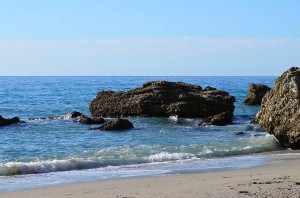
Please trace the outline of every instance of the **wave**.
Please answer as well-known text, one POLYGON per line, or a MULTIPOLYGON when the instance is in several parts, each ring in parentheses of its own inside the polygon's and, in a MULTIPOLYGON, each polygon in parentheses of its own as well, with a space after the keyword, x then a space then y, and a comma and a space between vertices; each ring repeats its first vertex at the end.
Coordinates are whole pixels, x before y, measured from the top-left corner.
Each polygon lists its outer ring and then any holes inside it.
POLYGON ((157 154, 151 155, 148 158, 148 159, 153 162, 163 162, 167 161, 182 160, 194 159, 198 158, 193 154, 189 153, 174 153, 162 152, 157 154))
POLYGON ((75 159, 71 159, 69 160, 51 160, 47 161, 29 162, 10 162, 3 165, 0 165, 0 175, 3 176, 15 175, 26 174, 35 174, 44 173, 55 172, 73 170, 79 170, 84 169, 95 168, 99 165, 95 162, 87 160, 75 159))
POLYGON ((169 116, 169 120, 176 122, 178 122, 179 119, 177 115, 172 115, 174 116, 169 116))
POLYGON ((53 172, 88 169, 112 166, 119 166, 143 164, 160 163, 189 160, 196 160, 239 155, 244 154, 249 154, 276 150, 279 148, 278 143, 274 136, 270 135, 264 136, 241 138, 233 145, 229 142, 227 142, 216 144, 211 143, 174 146, 165 146, 159 145, 153 146, 141 145, 133 147, 127 146, 113 147, 92 151, 87 151, 63 158, 60 160, 55 159, 51 160, 41 160, 26 162, 14 162, 0 163, 0 176, 5 176, 27 174, 36 174, 53 172))
POLYGON ((169 116, 168 119, 171 122, 179 124, 190 124, 197 125, 197 123, 198 123, 200 119, 194 118, 183 118, 176 115, 171 115, 173 116, 169 116))
POLYGON ((43 117, 39 118, 29 118, 28 121, 45 121, 60 120, 78 120, 78 117, 74 118, 73 118, 71 113, 69 114, 68 114, 60 116, 43 117))

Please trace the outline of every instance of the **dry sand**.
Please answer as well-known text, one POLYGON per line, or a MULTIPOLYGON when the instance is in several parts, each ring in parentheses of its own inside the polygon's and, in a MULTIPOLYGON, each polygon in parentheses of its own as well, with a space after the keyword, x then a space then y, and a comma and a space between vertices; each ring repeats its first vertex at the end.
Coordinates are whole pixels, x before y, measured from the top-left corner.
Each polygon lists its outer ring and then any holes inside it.
POLYGON ((296 159, 280 163, 247 169, 239 170, 204 173, 161 176, 157 176, 142 178, 135 178, 97 181, 51 187, 14 192, 0 194, 0 198, 34 198, 49 197, 53 198, 62 197, 74 197, 79 198, 88 197, 103 198, 107 197, 122 198, 152 198, 166 197, 173 198, 180 197, 184 198, 207 197, 281 197, 300 197, 300 160, 296 159))

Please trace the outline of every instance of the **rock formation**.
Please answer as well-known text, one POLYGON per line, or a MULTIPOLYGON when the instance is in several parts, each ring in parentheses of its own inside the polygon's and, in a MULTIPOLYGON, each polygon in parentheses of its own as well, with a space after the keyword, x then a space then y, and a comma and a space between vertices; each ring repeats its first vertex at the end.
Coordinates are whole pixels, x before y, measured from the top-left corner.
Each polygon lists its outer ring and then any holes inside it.
POLYGON ((109 131, 118 131, 125 130, 129 129, 134 128, 132 123, 129 120, 125 119, 116 119, 118 120, 113 120, 109 122, 104 123, 104 125, 99 127, 93 128, 90 129, 93 130, 97 130, 97 129, 109 131))
POLYGON ((233 112, 229 111, 225 112, 223 112, 223 113, 212 116, 209 117, 199 123, 198 126, 205 126, 209 125, 224 126, 229 124, 233 124, 232 123, 233 112))
POLYGON ((300 68, 292 67, 281 75, 276 81, 273 89, 266 94, 263 98, 260 111, 257 114, 255 119, 258 124, 264 129, 275 136, 279 141, 282 146, 300 149, 300 68))
POLYGON ((234 112, 234 106, 235 98, 229 95, 229 93, 209 87, 204 90, 199 86, 188 84, 180 82, 154 81, 146 83, 141 87, 130 91, 117 92, 109 91, 100 91, 90 105, 90 110, 93 116, 98 117, 110 117, 133 116, 162 117, 166 117, 174 115, 181 117, 197 117, 204 118, 227 111, 234 112))
POLYGON ((268 87, 262 84, 257 84, 259 85, 254 84, 250 84, 249 89, 250 92, 249 93, 247 96, 247 97, 244 102, 246 105, 253 106, 259 106, 261 105, 261 101, 263 97, 271 88, 268 87))
POLYGON ((9 119, 3 118, 0 114, 0 126, 8 126, 14 124, 19 123, 21 122, 19 118, 18 117, 14 117, 9 119))

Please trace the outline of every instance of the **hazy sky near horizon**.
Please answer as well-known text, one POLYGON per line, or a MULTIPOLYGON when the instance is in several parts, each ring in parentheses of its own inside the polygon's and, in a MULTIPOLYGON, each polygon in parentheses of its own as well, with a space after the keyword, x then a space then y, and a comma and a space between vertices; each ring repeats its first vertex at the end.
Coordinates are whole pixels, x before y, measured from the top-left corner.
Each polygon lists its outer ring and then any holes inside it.
POLYGON ((245 0, 241 1, 233 0, 153 0, 149 1, 131 0, 43 0, 12 0, 1 2, 0 13, 0 75, 81 75, 112 76, 125 75, 129 76, 140 75, 230 75, 264 75, 278 76, 289 67, 300 65, 300 1, 296 0, 245 0))

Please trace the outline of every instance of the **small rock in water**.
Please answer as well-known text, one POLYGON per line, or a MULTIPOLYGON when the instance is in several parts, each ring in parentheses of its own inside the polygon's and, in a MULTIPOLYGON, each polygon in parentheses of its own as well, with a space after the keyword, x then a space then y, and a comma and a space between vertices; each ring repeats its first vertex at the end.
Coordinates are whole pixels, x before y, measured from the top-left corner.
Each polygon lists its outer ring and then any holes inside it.
POLYGON ((75 111, 69 114, 72 115, 69 117, 74 118, 76 118, 82 116, 83 116, 83 114, 79 112, 75 111))
POLYGON ((99 127, 93 128, 90 129, 92 130, 96 130, 101 129, 99 130, 114 131, 118 131, 125 130, 129 129, 134 128, 132 123, 129 120, 125 119, 116 119, 118 120, 114 120, 109 122, 104 123, 104 125, 99 127))
POLYGON ((8 126, 14 124, 19 123, 21 122, 19 118, 18 117, 14 117, 9 119, 3 118, 0 114, 0 126, 8 126))
POLYGON ((270 90, 272 89, 262 84, 255 85, 257 84, 252 84, 249 86, 249 90, 250 92, 247 96, 246 100, 243 102, 247 105, 252 106, 257 106, 261 105, 262 98, 263 98, 266 93, 270 90))
POLYGON ((85 116, 81 116, 79 120, 80 123, 89 125, 92 124, 101 124, 105 122, 104 118, 100 117, 91 117, 93 118, 85 116))
POLYGON ((235 135, 244 135, 246 133, 242 132, 236 132, 235 135))
POLYGON ((205 126, 209 125, 224 126, 228 124, 231 124, 232 122, 233 113, 230 111, 225 111, 227 112, 223 112, 223 113, 208 117, 208 118, 202 121, 197 125, 199 126, 205 126))
POLYGON ((248 125, 245 130, 250 131, 254 129, 254 126, 248 125))

